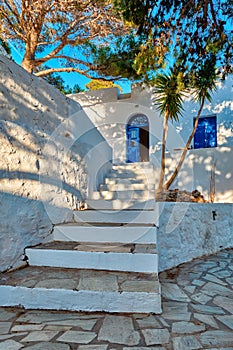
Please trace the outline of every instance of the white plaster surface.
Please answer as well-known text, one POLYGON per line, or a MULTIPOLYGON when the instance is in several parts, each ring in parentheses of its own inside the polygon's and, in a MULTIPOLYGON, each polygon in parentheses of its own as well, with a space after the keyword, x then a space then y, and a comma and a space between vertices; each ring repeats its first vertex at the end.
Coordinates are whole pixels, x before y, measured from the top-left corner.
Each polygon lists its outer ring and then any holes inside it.
POLYGON ((74 214, 74 221, 78 223, 102 223, 100 222, 109 223, 115 223, 138 224, 158 224, 158 204, 157 204, 154 211, 145 210, 139 211, 141 210, 129 210, 117 211, 103 210, 99 211, 95 210, 91 210, 75 211, 74 214))
MULTIPOLYGON (((232 152, 233 146, 233 124, 232 120, 233 102, 232 97, 233 95, 232 74, 225 81, 218 83, 218 89, 213 93, 211 102, 206 101, 201 116, 217 115, 217 148, 192 150, 188 151, 187 157, 177 178, 173 185, 173 189, 177 187, 182 190, 192 190, 197 189, 202 191, 208 200, 210 195, 210 179, 211 171, 214 171, 215 179, 215 202, 233 203, 233 197, 232 152)), ((108 89, 92 92, 77 94, 70 96, 82 105, 88 115, 109 143, 113 149, 113 161, 116 163, 121 163, 126 161, 126 125, 130 117, 136 114, 141 113, 147 116, 149 121, 150 137, 150 162, 153 163, 158 172, 156 172, 154 180, 157 184, 160 165, 162 132, 162 117, 160 117, 153 104, 153 94, 152 89, 139 86, 133 86, 131 96, 120 100, 116 89, 108 89)), ((189 95, 184 104, 184 117, 180 118, 179 122, 170 123, 169 128, 167 142, 167 164, 166 177, 173 171, 181 153, 180 149, 184 147, 191 132, 193 127, 193 118, 196 117, 199 107, 198 103, 194 103, 189 95)))
POLYGON ((0 55, 5 56, 9 58, 9 56, 3 46, 0 44, 0 55))
POLYGON ((26 254, 29 259, 29 264, 32 266, 48 266, 70 268, 105 270, 139 272, 153 273, 158 271, 158 267, 157 254, 153 254, 139 253, 135 254, 129 253, 114 253, 74 251, 63 250, 27 249, 26 254))
POLYGON ((157 227, 141 226, 136 227, 132 226, 88 226, 66 225, 59 225, 54 227, 53 238, 56 241, 97 242, 116 243, 138 243, 145 244, 149 243, 156 244, 157 227))
POLYGON ((83 290, 77 291, 53 289, 17 287, 7 286, 0 286, 0 304, 3 306, 13 306, 20 305, 28 309, 51 309, 58 310, 91 311, 124 312, 147 313, 152 312, 161 313, 161 305, 160 294, 155 293, 135 292, 115 292, 93 291, 83 290))
POLYGON ((161 207, 160 222, 157 239, 158 239, 159 265, 159 272, 177 266, 182 263, 190 261, 195 258, 215 253, 225 248, 233 247, 233 204, 210 203, 206 204, 200 203, 170 203, 160 203, 161 207), (217 213, 214 221, 213 212, 217 213))
POLYGON ((73 217, 73 210, 78 208, 80 203, 84 201, 88 193, 96 189, 99 182, 103 182, 103 178, 110 166, 111 154, 111 149, 81 108, 79 104, 63 95, 43 79, 31 75, 5 56, 1 55, 0 60, 0 204, 0 272, 21 263, 21 256, 25 247, 39 243, 51 233, 53 224, 71 221, 73 217))

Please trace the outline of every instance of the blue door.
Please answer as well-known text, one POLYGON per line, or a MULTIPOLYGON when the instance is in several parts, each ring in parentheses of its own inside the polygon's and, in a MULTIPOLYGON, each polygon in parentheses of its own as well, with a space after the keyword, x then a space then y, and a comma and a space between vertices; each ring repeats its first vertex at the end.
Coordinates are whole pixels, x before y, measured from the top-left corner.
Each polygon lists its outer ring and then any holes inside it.
POLYGON ((135 126, 132 126, 128 125, 127 128, 127 163, 139 162, 140 160, 140 128, 135 126))

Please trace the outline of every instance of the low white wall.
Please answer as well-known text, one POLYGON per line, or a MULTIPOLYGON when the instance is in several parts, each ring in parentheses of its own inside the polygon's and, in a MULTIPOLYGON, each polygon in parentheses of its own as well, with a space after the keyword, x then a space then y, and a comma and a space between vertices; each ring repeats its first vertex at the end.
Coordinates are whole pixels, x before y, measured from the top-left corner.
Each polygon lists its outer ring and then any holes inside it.
POLYGON ((187 262, 199 257, 215 253, 225 248, 233 247, 233 204, 191 203, 171 203, 159 203, 160 209, 158 236, 159 271, 163 271, 179 265, 179 264, 187 262))
POLYGON ((89 192, 95 190, 111 166, 112 152, 111 148, 88 117, 79 104, 63 95, 43 79, 30 75, 23 69, 5 56, 0 55, 0 198, 0 272, 20 263, 20 258, 26 246, 39 243, 51 233, 54 224, 72 221, 73 211, 84 201, 89 192))

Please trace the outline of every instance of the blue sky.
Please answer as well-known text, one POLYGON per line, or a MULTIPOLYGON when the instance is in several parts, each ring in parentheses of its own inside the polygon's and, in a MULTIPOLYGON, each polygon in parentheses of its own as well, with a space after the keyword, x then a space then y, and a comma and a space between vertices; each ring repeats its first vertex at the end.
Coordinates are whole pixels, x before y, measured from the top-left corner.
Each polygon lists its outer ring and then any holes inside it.
MULTIPOLYGON (((85 85, 91 80, 86 77, 78 73, 72 72, 70 73, 56 73, 58 74, 64 79, 65 83, 71 87, 72 87, 76 84, 77 84, 83 89, 85 89, 85 85)), ((23 55, 23 54, 14 44, 10 43, 11 52, 13 60, 20 65, 22 61, 23 55)), ((116 81, 116 84, 120 85, 122 88, 124 93, 130 92, 131 90, 131 86, 130 82, 125 79, 124 79, 120 81, 116 81)))

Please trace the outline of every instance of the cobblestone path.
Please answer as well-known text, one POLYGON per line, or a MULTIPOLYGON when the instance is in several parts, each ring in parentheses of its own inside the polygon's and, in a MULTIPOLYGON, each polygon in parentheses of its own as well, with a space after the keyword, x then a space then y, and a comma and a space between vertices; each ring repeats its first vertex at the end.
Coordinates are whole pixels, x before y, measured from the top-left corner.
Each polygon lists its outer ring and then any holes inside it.
POLYGON ((0 308, 0 350, 16 350, 20 349, 37 350, 106 350, 110 349, 125 350, 142 350, 146 349, 163 350, 183 350, 210 349, 233 350, 233 249, 223 251, 215 255, 196 260, 160 274, 160 279, 162 287, 163 305, 163 311, 162 315, 144 314, 119 314, 64 312, 52 311, 24 310, 20 308, 0 308))

